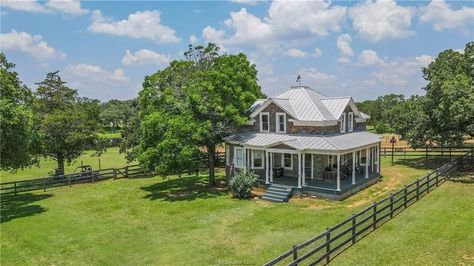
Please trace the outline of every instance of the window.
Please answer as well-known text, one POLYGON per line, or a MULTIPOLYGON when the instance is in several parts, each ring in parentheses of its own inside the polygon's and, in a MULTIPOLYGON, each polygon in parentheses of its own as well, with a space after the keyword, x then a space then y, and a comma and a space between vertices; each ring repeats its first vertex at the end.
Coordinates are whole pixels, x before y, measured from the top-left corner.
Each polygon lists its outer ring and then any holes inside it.
POLYGON ((345 133, 346 129, 346 113, 343 113, 340 120, 340 131, 341 133, 345 133))
POLYGON ((349 118, 348 125, 348 132, 352 132, 353 130, 353 113, 351 112, 349 112, 349 115, 348 120, 349 118))
POLYGON ((263 165, 264 151, 260 150, 252 150, 252 168, 255 169, 262 169, 264 168, 263 165))
POLYGON ((364 166, 366 165, 367 156, 366 151, 365 149, 361 150, 359 152, 360 155, 359 158, 359 165, 364 166))
POLYGON ((269 132, 269 113, 260 113, 260 131, 263 132, 269 132))
POLYGON ((277 124, 276 131, 278 133, 286 133, 286 113, 282 113, 278 112, 276 114, 276 126, 277 124))
POLYGON ((234 163, 236 168, 243 168, 244 164, 243 152, 243 148, 239 147, 235 147, 234 154, 234 163))
POLYGON ((336 160, 336 156, 334 155, 328 155, 328 167, 331 168, 337 168, 336 160))
POLYGON ((283 163, 283 168, 288 169, 293 169, 293 159, 291 154, 290 154, 285 153, 284 155, 283 153, 282 161, 283 159, 282 165, 283 163))

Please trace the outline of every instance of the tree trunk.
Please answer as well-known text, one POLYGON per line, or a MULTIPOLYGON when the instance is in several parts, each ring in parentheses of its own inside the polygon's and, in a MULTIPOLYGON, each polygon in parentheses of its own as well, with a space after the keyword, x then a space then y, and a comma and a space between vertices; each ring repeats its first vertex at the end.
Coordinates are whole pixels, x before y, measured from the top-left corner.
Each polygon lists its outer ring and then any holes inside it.
POLYGON ((209 183, 211 186, 215 186, 216 185, 215 176, 215 145, 209 145, 208 147, 207 145, 208 155, 208 162, 209 170, 209 183))
POLYGON ((64 160, 63 156, 58 156, 57 159, 57 170, 56 174, 59 175, 64 175, 64 160))

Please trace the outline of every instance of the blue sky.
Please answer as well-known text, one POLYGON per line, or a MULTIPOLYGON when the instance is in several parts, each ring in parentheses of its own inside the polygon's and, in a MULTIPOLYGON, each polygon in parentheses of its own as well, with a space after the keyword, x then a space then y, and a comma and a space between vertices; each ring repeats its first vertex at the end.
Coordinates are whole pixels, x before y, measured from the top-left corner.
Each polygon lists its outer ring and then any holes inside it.
POLYGON ((388 93, 421 94, 424 83, 420 68, 429 64, 439 52, 448 49, 462 50, 467 42, 474 40, 474 1, 414 1, 332 1, 255 1, 251 0, 168 2, 148 1, 143 2, 54 0, 46 1, 1 1, 1 49, 14 64, 21 79, 30 87, 35 89, 34 83, 43 80, 47 72, 60 70, 64 80, 81 95, 102 100, 135 98, 144 77, 166 66, 170 60, 183 58, 182 54, 190 43, 199 44, 215 42, 227 53, 245 52, 259 71, 259 82, 264 92, 272 96, 295 84, 296 75, 302 75, 304 84, 327 96, 353 96, 356 101, 374 98, 388 93))

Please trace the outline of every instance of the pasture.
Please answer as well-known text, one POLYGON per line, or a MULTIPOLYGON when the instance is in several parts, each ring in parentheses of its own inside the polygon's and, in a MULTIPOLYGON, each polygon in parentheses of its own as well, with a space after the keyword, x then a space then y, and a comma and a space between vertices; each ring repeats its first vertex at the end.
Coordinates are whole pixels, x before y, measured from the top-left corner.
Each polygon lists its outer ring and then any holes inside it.
MULTIPOLYGON (((98 183, 51 189, 45 192, 27 193, 17 196, 2 196, 1 229, 1 265, 22 264, 56 265, 61 264, 81 265, 100 264, 111 265, 115 264, 204 265, 229 264, 261 264, 287 250, 292 244, 299 243, 318 233, 382 197, 423 175, 440 162, 417 158, 399 159, 391 167, 389 157, 382 159, 382 181, 343 201, 338 202, 320 199, 294 198, 287 204, 277 204, 256 200, 239 200, 232 198, 224 187, 211 188, 206 185, 207 174, 166 179, 159 177, 111 180, 98 183)), ((418 240, 409 234, 400 234, 395 229, 400 226, 413 232, 427 226, 434 230, 422 229, 433 234, 419 239, 428 247, 430 241, 438 241, 438 248, 446 249, 443 256, 452 261, 461 263, 462 255, 473 256, 469 251, 471 246, 462 241, 436 240, 436 225, 446 230, 442 235, 463 231, 467 233, 472 225, 459 220, 454 228, 447 226, 454 212, 464 212, 464 219, 474 216, 469 204, 458 204, 472 198, 472 185, 447 182, 441 189, 430 194, 393 220, 382 226, 379 232, 373 233, 352 248, 361 251, 350 260, 343 254, 334 262, 351 265, 354 260, 362 264, 365 253, 372 254, 378 247, 380 252, 400 253, 410 247, 398 247, 397 242, 391 243, 389 239, 403 243, 418 240), (377 240, 390 242, 383 248, 369 240, 385 232, 390 234, 391 238, 377 240), (434 212, 440 221, 434 224, 427 220, 428 208, 433 205, 439 212, 434 212), (407 219, 400 225, 395 224, 402 219, 407 219), (444 247, 442 241, 447 241, 444 247)), ((423 264, 440 262, 436 257, 430 258, 427 254, 423 264)), ((412 260, 416 265, 418 254, 411 252, 412 260)), ((397 257, 393 256, 388 262, 395 261, 397 257)))

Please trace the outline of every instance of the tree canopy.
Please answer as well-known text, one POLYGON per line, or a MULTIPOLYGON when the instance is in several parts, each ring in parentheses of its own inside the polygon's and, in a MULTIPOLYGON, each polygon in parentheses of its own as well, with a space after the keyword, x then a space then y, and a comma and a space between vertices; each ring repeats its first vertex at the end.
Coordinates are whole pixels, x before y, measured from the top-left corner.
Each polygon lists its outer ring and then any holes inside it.
POLYGON ((35 141, 37 137, 36 133, 33 129, 33 115, 30 106, 31 96, 31 92, 20 80, 17 73, 13 70, 15 65, 7 61, 5 55, 1 52, 0 57, 0 143, 1 150, 0 159, 0 169, 5 170, 20 169, 31 165, 36 162, 36 145, 35 141))
POLYGON ((171 174, 191 167, 200 147, 205 147, 209 157, 210 184, 215 184, 214 170, 216 145, 222 143, 224 137, 229 135, 248 120, 247 110, 256 99, 262 96, 261 89, 257 83, 257 71, 255 66, 249 62, 245 54, 241 53, 236 55, 226 54, 219 54, 219 48, 212 43, 207 46, 190 46, 183 60, 175 60, 166 68, 146 77, 138 99, 138 115, 141 121, 139 143, 134 152, 140 162, 150 168, 154 168, 162 174, 171 174))
POLYGON ((76 90, 67 87, 65 82, 60 77, 58 72, 48 73, 44 81, 37 83, 38 87, 36 91, 33 106, 36 115, 37 125, 36 131, 39 133, 42 144, 41 155, 54 159, 58 162, 57 174, 64 174, 64 162, 70 162, 78 157, 87 149, 96 149, 100 152, 102 150, 103 144, 97 133, 99 128, 98 119, 98 101, 85 98, 79 98, 76 90))

